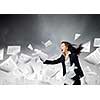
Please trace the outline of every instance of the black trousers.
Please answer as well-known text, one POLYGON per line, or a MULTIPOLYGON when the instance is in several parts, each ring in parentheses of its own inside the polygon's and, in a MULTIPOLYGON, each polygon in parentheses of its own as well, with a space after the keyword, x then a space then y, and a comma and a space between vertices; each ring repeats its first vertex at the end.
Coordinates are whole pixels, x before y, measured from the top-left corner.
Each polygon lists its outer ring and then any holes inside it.
POLYGON ((73 85, 81 85, 81 83, 80 79, 78 75, 77 75, 72 78, 74 81, 73 85))
POLYGON ((81 82, 79 78, 78 80, 74 80, 73 86, 74 85, 81 85, 81 82))
MULTIPOLYGON (((75 80, 73 84, 74 85, 81 85, 81 81, 79 80, 75 80)), ((64 85, 69 85, 65 83, 64 83, 64 85)))

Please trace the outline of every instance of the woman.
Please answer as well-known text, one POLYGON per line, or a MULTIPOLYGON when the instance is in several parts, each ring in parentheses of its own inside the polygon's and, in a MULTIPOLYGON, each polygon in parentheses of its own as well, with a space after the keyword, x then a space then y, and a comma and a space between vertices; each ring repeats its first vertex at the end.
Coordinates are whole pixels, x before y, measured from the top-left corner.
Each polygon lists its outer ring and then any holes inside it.
POLYGON ((63 72, 63 76, 68 75, 69 75, 72 80, 74 80, 73 86, 74 85, 81 85, 80 77, 81 79, 84 75, 82 70, 78 59, 78 55, 79 55, 82 48, 81 45, 77 48, 73 47, 71 43, 64 41, 62 41, 61 44, 60 48, 62 53, 61 57, 55 60, 47 60, 42 63, 47 64, 55 64, 62 63, 63 72), (73 72, 70 74, 67 73, 70 72, 72 72, 67 69, 71 68, 71 66, 73 66, 74 64, 73 72))

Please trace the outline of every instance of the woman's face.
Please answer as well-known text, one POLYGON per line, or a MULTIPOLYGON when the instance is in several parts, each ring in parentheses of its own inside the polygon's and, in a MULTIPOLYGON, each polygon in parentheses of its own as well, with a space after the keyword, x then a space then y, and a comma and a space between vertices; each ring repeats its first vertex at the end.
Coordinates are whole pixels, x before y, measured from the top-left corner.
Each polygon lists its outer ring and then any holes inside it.
POLYGON ((68 51, 68 47, 63 43, 61 43, 60 48, 62 53, 66 53, 68 51))

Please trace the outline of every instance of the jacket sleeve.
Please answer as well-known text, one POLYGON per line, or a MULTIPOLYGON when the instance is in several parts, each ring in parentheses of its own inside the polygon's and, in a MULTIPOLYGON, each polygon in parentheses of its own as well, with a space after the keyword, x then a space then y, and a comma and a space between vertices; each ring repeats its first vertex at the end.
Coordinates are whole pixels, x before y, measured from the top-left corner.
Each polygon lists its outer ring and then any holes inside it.
POLYGON ((73 62, 77 68, 78 69, 75 69, 76 74, 79 75, 80 78, 84 76, 83 72, 80 65, 78 58, 79 57, 75 54, 73 57, 73 62))
POLYGON ((64 56, 62 54, 61 57, 55 60, 47 60, 44 62, 42 63, 47 64, 56 64, 60 63, 64 60, 64 56))

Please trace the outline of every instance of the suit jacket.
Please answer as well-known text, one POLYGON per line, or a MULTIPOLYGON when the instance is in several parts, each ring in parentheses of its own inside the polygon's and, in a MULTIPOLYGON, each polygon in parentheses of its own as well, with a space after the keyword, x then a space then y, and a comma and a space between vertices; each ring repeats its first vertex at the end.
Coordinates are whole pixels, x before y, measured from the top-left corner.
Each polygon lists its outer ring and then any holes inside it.
MULTIPOLYGON (((75 53, 71 53, 70 55, 69 53, 70 63, 71 67, 72 66, 74 62, 76 68, 77 66, 77 69, 74 69, 76 76, 75 76, 71 79, 75 80, 79 80, 81 77, 85 76, 84 75, 80 65, 77 54, 75 53)), ((44 62, 42 63, 47 64, 55 64, 62 63, 63 71, 63 77, 66 73, 66 70, 65 59, 64 55, 61 55, 61 57, 55 60, 47 60, 44 62)))

